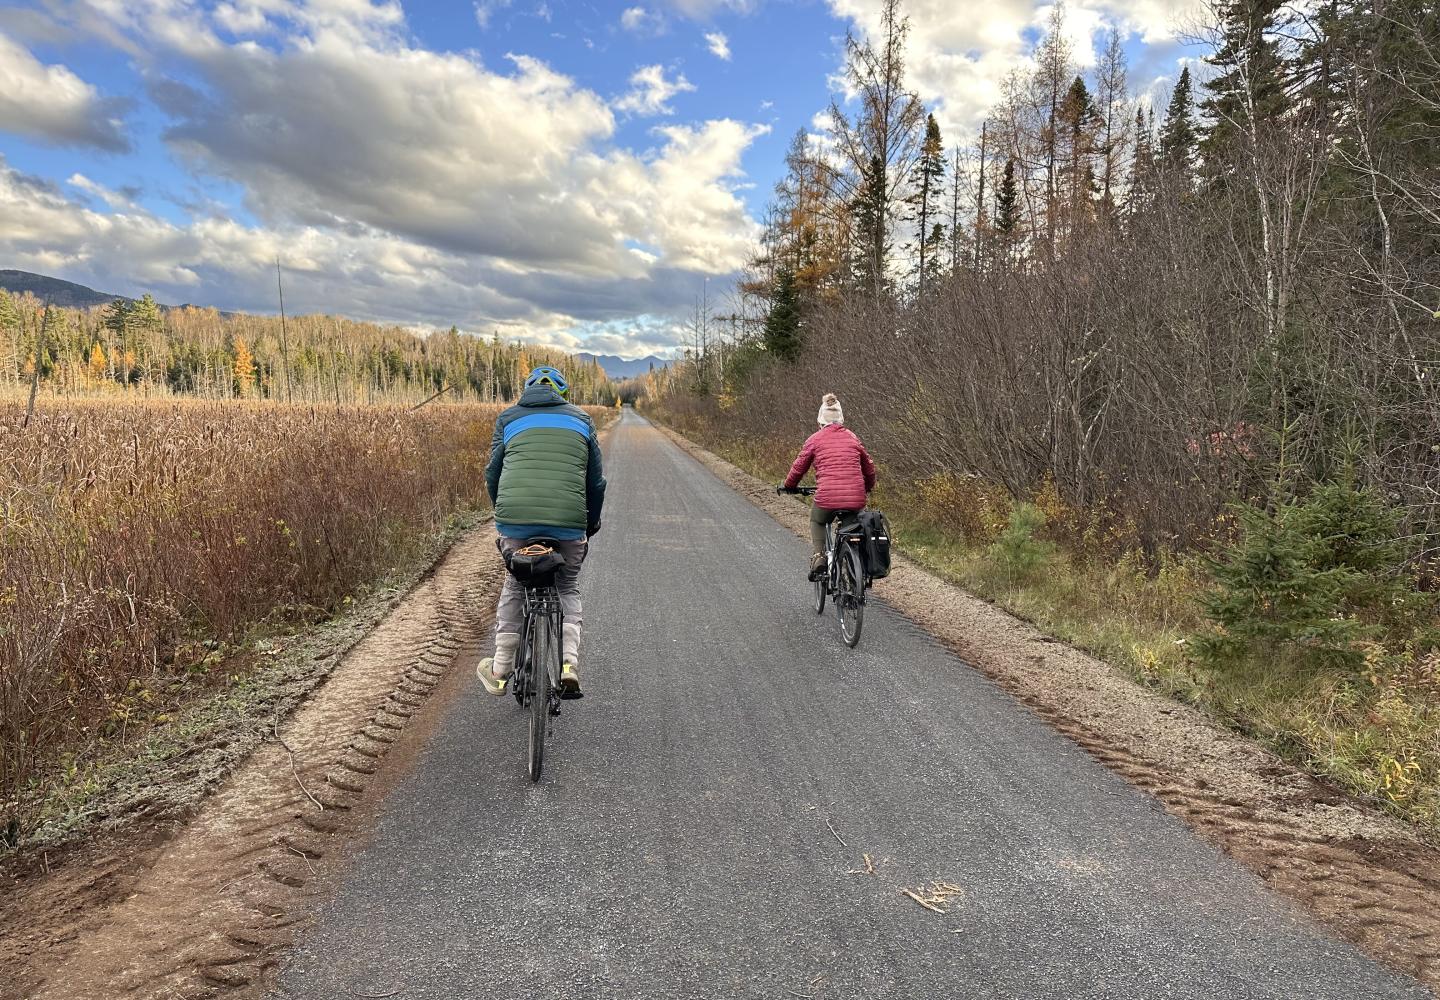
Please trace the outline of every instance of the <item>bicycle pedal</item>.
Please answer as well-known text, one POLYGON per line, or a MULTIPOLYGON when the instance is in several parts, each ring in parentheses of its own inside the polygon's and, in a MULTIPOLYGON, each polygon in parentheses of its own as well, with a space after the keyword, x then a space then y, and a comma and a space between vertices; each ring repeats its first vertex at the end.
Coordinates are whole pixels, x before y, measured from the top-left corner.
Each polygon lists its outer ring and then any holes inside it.
POLYGON ((576 689, 569 689, 562 686, 559 691, 559 696, 561 700, 578 700, 584 697, 583 691, 576 689))

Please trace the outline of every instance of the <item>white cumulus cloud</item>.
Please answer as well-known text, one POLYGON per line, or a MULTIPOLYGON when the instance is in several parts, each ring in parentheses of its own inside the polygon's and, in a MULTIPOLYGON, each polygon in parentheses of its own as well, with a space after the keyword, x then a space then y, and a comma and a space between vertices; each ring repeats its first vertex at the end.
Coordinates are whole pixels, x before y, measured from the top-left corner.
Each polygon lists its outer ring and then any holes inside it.
POLYGON ((669 104, 670 100, 679 93, 695 91, 695 87, 682 75, 678 75, 672 80, 666 78, 664 68, 658 64, 639 68, 630 78, 631 90, 615 102, 615 108, 624 113, 647 116, 672 115, 675 111, 669 104))
MULTIPOLYGON (((528 337, 584 336, 598 324, 623 324, 639 314, 661 318, 644 335, 657 348, 669 318, 683 314, 703 279, 734 274, 750 251, 758 227, 742 201, 744 154, 764 128, 727 119, 676 124, 655 131, 645 150, 630 149, 617 140, 616 112, 604 98, 535 58, 517 54, 492 67, 475 56, 422 49, 395 16, 398 6, 354 0, 234 0, 222 16, 179 1, 105 5, 103 28, 128 45, 163 123, 162 139, 199 185, 188 219, 162 216, 139 204, 139 191, 108 188, 78 170, 62 185, 20 173, 0 158, 0 260, 127 294, 150 290, 165 302, 196 301, 233 309, 272 309, 274 256, 285 259, 287 304, 385 321, 434 323, 528 337), (242 224, 204 199, 212 177, 236 186, 256 223, 242 224)), ((693 87, 659 67, 637 73, 630 109, 664 115, 672 97, 693 87)))
POLYGON ((664 16, 640 5, 623 9, 620 19, 621 26, 627 31, 638 34, 657 34, 664 30, 664 16))
POLYGON ((725 61, 729 61, 732 55, 727 37, 724 33, 716 31, 704 34, 710 52, 718 58, 725 61))
POLYGON ((51 145, 87 146, 113 152, 125 151, 130 145, 122 130, 117 101, 103 99, 96 89, 64 65, 43 65, 30 51, 8 36, 0 33, 0 131, 9 131, 51 145))

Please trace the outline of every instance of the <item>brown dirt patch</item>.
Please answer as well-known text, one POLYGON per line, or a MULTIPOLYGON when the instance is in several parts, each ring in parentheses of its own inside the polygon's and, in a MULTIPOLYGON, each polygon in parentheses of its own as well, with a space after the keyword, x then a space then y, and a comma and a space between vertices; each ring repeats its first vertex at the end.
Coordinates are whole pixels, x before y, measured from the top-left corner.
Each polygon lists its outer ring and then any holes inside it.
POLYGON ((469 531, 391 612, 344 656, 325 682, 278 730, 255 735, 259 746, 188 822, 127 823, 121 830, 55 858, 33 854, 26 873, 11 871, 0 913, 0 998, 167 997, 261 996, 282 951, 308 923, 311 902, 323 893, 352 837, 361 832, 385 788, 402 776, 441 712, 420 712, 428 701, 454 693, 457 683, 441 684, 453 665, 476 657, 501 576, 489 526, 469 531))
MULTIPOLYGON (((1306 905, 1319 919, 1381 961, 1421 980, 1440 996, 1440 853, 1406 824, 1328 786, 1192 709, 1148 691, 1100 660, 1060 642, 998 608, 963 592, 899 555, 889 578, 876 584, 876 595, 991 677, 1053 727, 1132 784, 1149 792, 1169 811, 1276 888, 1306 905)), ((738 492, 802 537, 808 537, 808 510, 792 498, 775 495, 774 488, 663 427, 669 437, 738 492)))

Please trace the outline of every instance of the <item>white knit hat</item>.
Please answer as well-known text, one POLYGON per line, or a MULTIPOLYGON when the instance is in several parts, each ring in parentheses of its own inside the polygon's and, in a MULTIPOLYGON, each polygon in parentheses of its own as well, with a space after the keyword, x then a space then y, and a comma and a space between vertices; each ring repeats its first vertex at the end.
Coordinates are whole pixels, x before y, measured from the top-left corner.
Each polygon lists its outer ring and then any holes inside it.
POLYGON ((817 417, 817 421, 821 426, 825 425, 843 423, 844 418, 842 409, 839 399, 832 393, 828 393, 823 398, 817 417))

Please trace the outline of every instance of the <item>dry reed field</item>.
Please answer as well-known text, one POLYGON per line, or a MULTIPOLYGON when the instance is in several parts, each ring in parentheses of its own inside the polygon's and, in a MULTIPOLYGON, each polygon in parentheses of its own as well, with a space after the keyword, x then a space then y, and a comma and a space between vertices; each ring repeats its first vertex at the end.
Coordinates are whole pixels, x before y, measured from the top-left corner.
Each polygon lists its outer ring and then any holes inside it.
POLYGON ((152 705, 221 682, 207 675, 235 669, 215 651, 252 633, 324 617, 364 585, 421 554, 458 512, 485 504, 483 472, 498 405, 436 404, 416 412, 390 407, 321 407, 191 401, 157 403, 92 401, 42 404, 26 428, 24 406, 0 401, 0 836, 16 836, 15 820, 55 774, 98 741, 124 739, 127 727, 156 720, 152 705))

